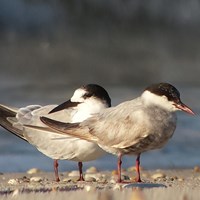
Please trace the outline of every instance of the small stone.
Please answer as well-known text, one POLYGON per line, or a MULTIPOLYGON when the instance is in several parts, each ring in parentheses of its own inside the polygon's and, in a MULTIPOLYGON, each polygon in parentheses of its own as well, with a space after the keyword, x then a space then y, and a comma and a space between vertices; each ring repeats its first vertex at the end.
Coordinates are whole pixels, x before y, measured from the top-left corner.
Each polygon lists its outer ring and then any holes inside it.
POLYGON ((97 173, 99 171, 95 168, 97 167, 91 167, 87 169, 86 172, 87 173, 97 173))
POLYGON ((116 184, 113 186, 113 190, 122 190, 122 185, 120 184, 116 184))
POLYGON ((184 178, 178 178, 177 180, 181 182, 184 181, 184 178))
POLYGON ((98 180, 102 178, 103 177, 105 177, 100 173, 96 173, 92 174, 85 174, 84 178, 85 176, 85 179, 93 177, 91 178, 94 178, 96 180, 98 180))
POLYGON ((111 178, 109 182, 113 184, 114 184, 118 182, 113 178, 111 178))
POLYGON ((87 192, 95 191, 95 187, 93 187, 89 185, 85 185, 84 188, 87 192))
POLYGON ((154 174, 150 177, 155 180, 155 179, 164 178, 166 177, 166 175, 162 173, 158 173, 154 174))
POLYGON ((65 178, 61 181, 65 182, 69 182, 67 183, 72 182, 72 179, 68 177, 69 178, 65 178))
POLYGON ((27 174, 34 174, 42 172, 40 171, 42 170, 35 168, 31 168, 33 169, 29 169, 27 172, 27 174))
POLYGON ((30 182, 30 178, 29 178, 25 176, 24 176, 18 180, 20 180, 20 182, 30 182))
POLYGON ((31 177, 30 180, 32 182, 40 182, 44 179, 41 177, 31 177))
POLYGON ((90 182, 96 182, 96 179, 93 177, 85 177, 85 181, 90 182))
POLYGON ((104 177, 101 178, 97 180, 99 184, 100 183, 107 183, 109 181, 104 177))
POLYGON ((70 177, 79 177, 79 171, 75 170, 73 171, 72 171, 67 175, 70 177))
POLYGON ((193 170, 195 171, 193 172, 200 172, 200 167, 199 166, 195 166, 193 170))
POLYGON ((9 179, 8 182, 8 184, 14 185, 18 185, 19 183, 18 179, 9 179))

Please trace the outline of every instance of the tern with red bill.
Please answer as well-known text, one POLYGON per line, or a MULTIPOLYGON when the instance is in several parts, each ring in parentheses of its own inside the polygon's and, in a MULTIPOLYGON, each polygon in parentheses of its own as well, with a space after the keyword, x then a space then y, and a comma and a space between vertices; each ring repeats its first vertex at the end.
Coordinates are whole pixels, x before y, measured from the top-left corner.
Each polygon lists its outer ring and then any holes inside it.
POLYGON ((97 114, 87 119, 80 123, 65 123, 53 120, 45 117, 41 117, 42 122, 49 126, 49 128, 57 131, 63 135, 70 135, 96 143, 107 152, 114 154, 118 156, 118 182, 122 182, 121 177, 121 166, 122 162, 121 159, 123 155, 137 155, 136 164, 137 176, 136 181, 141 183, 140 170, 140 157, 141 153, 163 147, 172 136, 175 130, 177 118, 176 115, 176 111, 184 111, 190 114, 194 115, 193 111, 181 101, 179 92, 175 87, 168 83, 157 83, 159 84, 154 84, 146 88, 139 98, 124 102, 114 107, 108 108, 101 111, 97 114))

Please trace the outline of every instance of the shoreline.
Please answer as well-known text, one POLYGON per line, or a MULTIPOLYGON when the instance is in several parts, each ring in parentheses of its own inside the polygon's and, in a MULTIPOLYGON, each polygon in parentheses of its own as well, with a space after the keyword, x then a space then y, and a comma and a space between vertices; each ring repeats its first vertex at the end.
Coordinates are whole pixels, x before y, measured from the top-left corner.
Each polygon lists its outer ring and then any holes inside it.
MULTIPOLYGON (((133 191, 140 191, 141 195, 146 195, 149 197, 142 198, 138 198, 138 200, 147 200, 151 196, 153 200, 155 196, 161 195, 162 199, 165 199, 165 194, 168 194, 168 199, 178 199, 183 194, 188 197, 184 199, 195 199, 192 195, 196 194, 196 198, 198 199, 200 192, 200 168, 196 167, 193 169, 169 169, 145 170, 141 169, 141 176, 143 183, 134 183, 134 179, 135 173, 134 169, 124 170, 122 174, 124 181, 133 182, 132 186, 130 183, 124 184, 120 184, 116 183, 117 176, 116 171, 98 171, 96 168, 92 167, 87 169, 84 175, 86 181, 82 182, 77 182, 77 171, 65 172, 60 173, 61 182, 55 182, 54 172, 45 172, 35 169, 31 169, 30 171, 23 173, 2 173, 0 176, 0 196, 4 199, 8 199, 15 196, 15 199, 22 199, 28 196, 29 200, 34 199, 42 199, 46 196, 51 199, 56 194, 61 199, 70 194, 70 199, 74 199, 78 197, 77 195, 83 195, 89 199, 99 199, 98 195, 106 195, 110 196, 110 199, 125 199, 127 196, 132 195, 133 191), (156 186, 161 186, 157 188, 156 186)), ((105 200, 109 198, 105 196, 105 200)))

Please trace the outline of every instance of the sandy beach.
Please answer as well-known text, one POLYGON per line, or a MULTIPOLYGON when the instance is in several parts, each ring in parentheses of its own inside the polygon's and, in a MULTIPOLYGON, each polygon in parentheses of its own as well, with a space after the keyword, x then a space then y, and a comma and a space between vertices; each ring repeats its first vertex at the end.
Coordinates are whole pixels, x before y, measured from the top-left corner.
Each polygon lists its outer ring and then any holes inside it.
POLYGON ((170 199, 182 200, 193 199, 199 199, 200 193, 200 169, 197 165, 194 169, 177 169, 163 170, 159 169, 155 170, 142 170, 142 177, 143 183, 134 183, 135 172, 134 168, 123 170, 122 177, 126 183, 120 184, 116 183, 117 176, 116 171, 98 171, 96 168, 92 167, 86 170, 85 175, 85 182, 77 182, 78 173, 77 171, 65 172, 60 173, 60 177, 61 181, 58 183, 54 181, 54 172, 44 172, 34 168, 24 173, 1 173, 0 178, 0 199, 6 200, 7 199, 43 199, 48 198, 49 200, 54 199, 78 199, 82 198, 87 199, 109 200, 116 199, 131 199, 142 200, 163 199, 161 200, 170 199))

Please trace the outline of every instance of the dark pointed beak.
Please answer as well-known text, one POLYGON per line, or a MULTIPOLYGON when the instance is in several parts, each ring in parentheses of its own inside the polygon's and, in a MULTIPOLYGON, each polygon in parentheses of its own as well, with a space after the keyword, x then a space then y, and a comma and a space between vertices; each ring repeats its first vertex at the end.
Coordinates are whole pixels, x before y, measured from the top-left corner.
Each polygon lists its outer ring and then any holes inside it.
POLYGON ((178 103, 174 105, 177 107, 177 108, 190 114, 195 115, 195 113, 187 106, 181 102, 178 103))
POLYGON ((49 112, 49 114, 57 112, 68 108, 77 106, 80 102, 72 102, 69 100, 59 105, 49 112))

